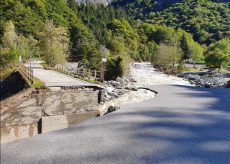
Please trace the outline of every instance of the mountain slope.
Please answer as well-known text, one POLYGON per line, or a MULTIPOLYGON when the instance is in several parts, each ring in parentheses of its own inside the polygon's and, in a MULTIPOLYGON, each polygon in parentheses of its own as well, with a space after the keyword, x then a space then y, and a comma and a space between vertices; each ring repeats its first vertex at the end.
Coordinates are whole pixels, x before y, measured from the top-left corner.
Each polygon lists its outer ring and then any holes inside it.
POLYGON ((149 16, 147 21, 152 23, 161 25, 164 24, 171 26, 175 28, 181 28, 193 34, 195 39, 199 42, 209 44, 217 40, 219 40, 225 37, 230 37, 230 3, 218 3, 205 0, 195 1, 188 0, 181 3, 177 3, 170 7, 160 12, 155 13, 155 15, 149 16))
POLYGON ((107 4, 111 3, 112 0, 76 0, 76 2, 81 3, 89 3, 100 4, 109 5, 107 4))
POLYGON ((230 2, 227 0, 125 0, 117 0, 111 3, 116 7, 121 7, 125 9, 129 15, 135 19, 139 19, 149 23, 161 25, 165 24, 172 27, 177 28, 181 28, 193 34, 195 39, 199 42, 209 44, 214 41, 219 40, 225 37, 230 37, 230 2))

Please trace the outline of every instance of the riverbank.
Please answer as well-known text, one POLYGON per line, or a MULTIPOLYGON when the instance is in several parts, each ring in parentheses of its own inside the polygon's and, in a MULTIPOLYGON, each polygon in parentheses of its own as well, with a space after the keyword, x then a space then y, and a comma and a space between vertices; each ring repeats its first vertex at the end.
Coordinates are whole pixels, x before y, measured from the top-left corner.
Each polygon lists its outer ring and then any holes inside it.
POLYGON ((164 85, 176 85, 193 86, 187 81, 181 78, 175 76, 167 75, 155 69, 151 64, 152 63, 143 62, 145 63, 133 63, 129 65, 129 73, 128 77, 124 77, 123 79, 117 79, 117 81, 107 82, 106 85, 106 93, 105 97, 107 98, 107 101, 99 107, 99 110, 101 114, 102 115, 106 113, 109 107, 115 107, 114 111, 122 105, 136 103, 151 99, 155 97, 156 93, 152 91, 144 89, 143 88, 148 88, 149 86, 164 85), (122 90, 123 94, 119 95, 119 94, 122 90), (138 89, 138 88, 142 88, 142 89, 138 89))

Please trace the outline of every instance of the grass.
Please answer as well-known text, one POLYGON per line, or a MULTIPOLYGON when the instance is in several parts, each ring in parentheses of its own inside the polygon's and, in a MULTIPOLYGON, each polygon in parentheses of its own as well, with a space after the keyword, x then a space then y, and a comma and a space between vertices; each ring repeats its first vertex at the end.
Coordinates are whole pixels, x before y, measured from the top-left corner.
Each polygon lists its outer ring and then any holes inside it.
POLYGON ((2 69, 4 68, 0 68, 1 74, 0 75, 0 79, 3 79, 7 77, 14 72, 16 68, 11 66, 10 66, 7 68, 2 69))
POLYGON ((39 88, 37 89, 42 88, 45 86, 44 83, 37 78, 34 77, 33 79, 33 83, 32 87, 35 88, 39 88))

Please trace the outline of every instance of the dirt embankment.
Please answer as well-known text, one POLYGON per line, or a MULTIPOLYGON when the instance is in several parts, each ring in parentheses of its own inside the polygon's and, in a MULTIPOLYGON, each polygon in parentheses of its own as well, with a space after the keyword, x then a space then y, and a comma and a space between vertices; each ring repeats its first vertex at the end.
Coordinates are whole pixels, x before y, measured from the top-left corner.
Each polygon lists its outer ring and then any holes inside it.
POLYGON ((23 78, 21 74, 17 71, 16 71, 11 74, 11 75, 0 81, 0 91, 1 89, 0 96, 0 100, 2 100, 11 96, 23 90, 28 88, 29 87, 27 83, 23 78))

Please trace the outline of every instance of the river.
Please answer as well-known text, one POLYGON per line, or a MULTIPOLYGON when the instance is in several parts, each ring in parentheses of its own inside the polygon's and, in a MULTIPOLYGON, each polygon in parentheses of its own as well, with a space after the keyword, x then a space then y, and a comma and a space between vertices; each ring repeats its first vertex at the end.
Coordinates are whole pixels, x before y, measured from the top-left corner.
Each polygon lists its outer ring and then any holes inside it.
MULTIPOLYGON (((148 86, 159 85, 180 85, 191 86, 191 84, 187 81, 181 78, 175 76, 167 75, 163 73, 156 70, 151 64, 152 63, 144 62, 142 63, 133 63, 129 65, 129 76, 136 82, 132 83, 136 88, 143 87, 149 88, 148 87, 148 86)), ((109 106, 118 106, 118 107, 125 104, 129 104, 136 103, 151 99, 155 97, 157 95, 153 92, 148 90, 143 89, 139 89, 136 91, 131 91, 122 95, 118 98, 116 98, 107 102, 99 107, 99 110, 102 116, 105 112, 106 112, 109 106)))

